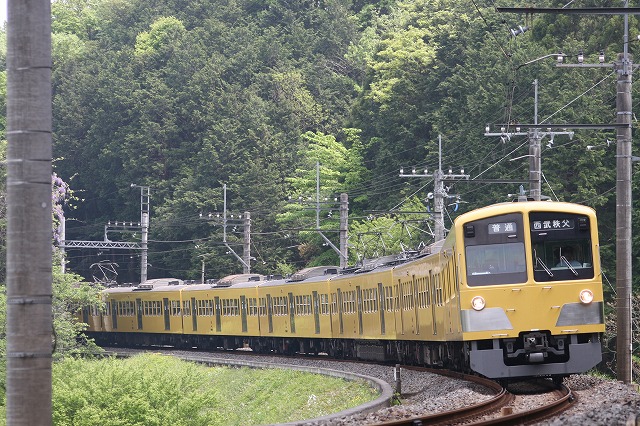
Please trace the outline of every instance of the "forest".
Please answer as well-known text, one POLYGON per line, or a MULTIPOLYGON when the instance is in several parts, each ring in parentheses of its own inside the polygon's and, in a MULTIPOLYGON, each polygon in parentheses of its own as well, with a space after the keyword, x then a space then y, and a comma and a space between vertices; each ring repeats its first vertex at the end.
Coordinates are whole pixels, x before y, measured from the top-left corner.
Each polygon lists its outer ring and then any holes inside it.
MULTIPOLYGON (((505 0, 189 0, 56 0, 52 4, 54 170, 73 192, 65 207, 66 240, 103 241, 109 224, 140 221, 140 185, 150 188, 150 211, 148 276, 199 279, 204 264, 207 279, 242 272, 242 266, 222 242, 241 253, 243 230, 240 214, 251 213, 251 272, 284 275, 307 266, 338 263, 338 256, 315 230, 317 217, 324 234, 338 244, 339 195, 349 196, 349 262, 420 247, 433 241, 433 179, 400 177, 399 169, 434 172, 439 166, 438 137, 442 139, 442 169, 469 175, 470 179, 447 185, 445 227, 460 213, 492 203, 508 201, 521 184, 486 183, 491 180, 528 181, 528 135, 504 138, 485 136, 485 128, 518 123, 565 124, 614 123, 616 118, 616 71, 612 68, 557 68, 557 53, 569 64, 583 54, 585 63, 612 62, 623 49, 623 17, 498 13, 496 6, 520 6, 505 0), (228 221, 224 230, 221 218, 225 204, 228 221)), ((598 212, 606 291, 611 293, 615 284, 616 131, 576 130, 573 136, 547 134, 542 140, 542 194, 553 199, 592 206, 598 212)), ((133 250, 68 249, 66 267, 92 281, 98 263, 113 265, 119 282, 134 282, 140 278, 140 253, 133 250)), ((629 52, 640 49, 638 21, 631 16, 629 52)), ((140 241, 140 232, 110 232, 109 240, 140 241)), ((613 2, 597 0, 572 5, 576 7, 611 7, 613 2)), ((563 2, 540 0, 530 7, 563 7, 563 2)), ((1 84, 0 101, 6 109, 6 84, 1 84)), ((3 29, 0 60, 5 61, 6 43, 3 29)), ((634 231, 639 230, 638 215, 633 216, 634 231)), ((638 258, 634 257, 634 276, 638 276, 638 258)), ((634 168, 633 191, 639 190, 634 168)), ((5 129, 4 114, 0 119, 0 131, 5 129)))

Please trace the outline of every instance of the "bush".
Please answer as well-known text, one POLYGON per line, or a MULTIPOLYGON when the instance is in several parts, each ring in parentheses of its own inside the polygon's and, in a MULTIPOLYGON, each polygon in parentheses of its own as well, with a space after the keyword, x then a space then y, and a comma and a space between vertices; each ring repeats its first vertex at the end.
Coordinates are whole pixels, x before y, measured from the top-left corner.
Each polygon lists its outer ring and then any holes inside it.
POLYGON ((221 367, 212 368, 159 355, 141 355, 123 360, 114 359, 88 360, 68 358, 54 364, 53 375, 53 420, 55 425, 89 426, 99 424, 106 426, 201 425, 242 425, 286 422, 325 415, 358 405, 374 398, 377 392, 365 384, 344 381, 340 379, 286 370, 262 370, 221 367))

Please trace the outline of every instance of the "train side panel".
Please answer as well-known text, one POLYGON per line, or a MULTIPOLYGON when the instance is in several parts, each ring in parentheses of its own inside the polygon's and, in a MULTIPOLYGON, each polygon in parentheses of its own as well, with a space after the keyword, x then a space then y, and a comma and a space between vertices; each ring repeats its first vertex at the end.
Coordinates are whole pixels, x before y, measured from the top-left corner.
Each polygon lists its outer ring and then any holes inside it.
POLYGON ((120 287, 107 289, 103 294, 106 305, 106 311, 103 318, 104 322, 104 331, 108 333, 111 332, 133 332, 137 331, 137 323, 135 297, 134 287, 120 287))
POLYGON ((161 286, 148 291, 136 291, 134 295, 135 299, 136 309, 137 331, 147 333, 183 334, 180 304, 180 291, 182 286, 161 286))
POLYGON ((369 339, 390 340, 396 338, 396 326, 395 309, 397 304, 395 298, 395 291, 393 287, 391 267, 386 269, 369 273, 352 274, 336 277, 330 281, 332 308, 331 316, 334 339, 369 339))
POLYGON ((397 312, 399 328, 398 333, 398 339, 408 340, 438 342, 462 340, 462 330, 459 313, 459 284, 457 264, 454 248, 454 239, 452 235, 440 246, 435 248, 435 252, 423 258, 399 266, 394 269, 394 277, 398 291, 400 308, 397 312))
MULTIPOLYGON (((260 328, 260 335, 264 337, 292 337, 292 331, 291 308, 287 280, 265 281, 258 290, 258 294, 260 310, 259 322, 260 328)), ((293 328, 295 329, 295 323, 293 328)))
POLYGON ((246 285, 223 287, 213 287, 208 284, 202 284, 189 286, 183 289, 182 294, 184 334, 189 335, 252 336, 258 336, 260 332, 258 314, 258 296, 257 288, 258 282, 251 282, 246 285))
POLYGON ((220 320, 221 326, 219 332, 224 335, 228 335, 244 337, 260 335, 260 329, 258 311, 258 282, 250 282, 245 284, 237 284, 223 290, 224 294, 222 294, 220 301, 215 304, 216 311, 220 309, 220 320))

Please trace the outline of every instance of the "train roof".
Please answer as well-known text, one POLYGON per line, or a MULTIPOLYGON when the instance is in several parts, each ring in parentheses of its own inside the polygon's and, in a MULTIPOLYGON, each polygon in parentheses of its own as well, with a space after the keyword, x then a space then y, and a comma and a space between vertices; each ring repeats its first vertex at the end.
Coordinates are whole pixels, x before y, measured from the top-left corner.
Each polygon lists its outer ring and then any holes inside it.
POLYGON ((138 285, 136 288, 139 291, 149 290, 153 290, 160 287, 177 286, 183 286, 185 281, 175 278, 158 278, 156 279, 149 279, 138 285))
POLYGON ((242 282, 234 284, 229 287, 225 287, 227 288, 231 288, 235 289, 240 288, 254 288, 262 286, 266 281, 251 281, 247 282, 242 282))
POLYGON ((131 292, 137 287, 133 286, 117 286, 115 287, 109 287, 102 290, 102 293, 106 293, 110 294, 115 293, 120 293, 131 292))
POLYGON ((265 276, 260 274, 233 274, 235 275, 230 275, 220 279, 213 286, 220 287, 227 287, 238 283, 249 282, 254 282, 263 281, 265 278, 265 276))
POLYGON ((332 275, 337 275, 339 272, 339 267, 335 266, 318 266, 312 267, 305 268, 291 275, 290 281, 295 282, 304 281, 310 278, 317 277, 325 277, 332 275))
MULTIPOLYGON (((300 284, 300 281, 295 282, 288 279, 279 279, 277 280, 272 280, 266 281, 259 283, 259 286, 262 287, 281 286, 284 285, 291 285, 300 284)), ((318 280, 316 281, 320 281, 322 280, 318 280)))
POLYGON ((550 201, 520 201, 516 202, 508 202, 495 204, 479 208, 463 214, 457 217, 454 221, 456 225, 470 221, 492 216, 516 212, 521 212, 526 213, 534 211, 542 211, 574 213, 589 215, 593 214, 594 210, 590 207, 574 203, 550 201))
POLYGON ((206 290, 210 290, 216 288, 216 286, 211 284, 193 284, 189 285, 186 285, 180 288, 184 291, 206 290))
MULTIPOLYGON (((411 251, 379 257, 380 258, 363 259, 358 267, 352 268, 347 272, 351 275, 355 275, 367 272, 376 271, 382 271, 394 268, 394 267, 416 259, 426 253, 422 252, 411 251)), ((441 242, 437 242, 433 245, 442 244, 441 242)))

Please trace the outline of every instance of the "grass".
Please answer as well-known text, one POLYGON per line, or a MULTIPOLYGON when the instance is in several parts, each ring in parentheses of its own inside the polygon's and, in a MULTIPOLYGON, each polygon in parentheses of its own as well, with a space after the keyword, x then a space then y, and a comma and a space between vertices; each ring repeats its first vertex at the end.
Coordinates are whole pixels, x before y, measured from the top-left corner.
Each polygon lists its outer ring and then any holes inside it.
POLYGON ((359 405, 376 397, 377 391, 364 382, 351 382, 319 375, 279 369, 261 370, 244 368, 210 367, 180 361, 174 358, 158 355, 141 355, 123 360, 110 359, 94 360, 69 359, 53 364, 53 419, 55 425, 84 426, 100 424, 105 426, 202 425, 253 425, 288 422, 321 416, 359 405))

